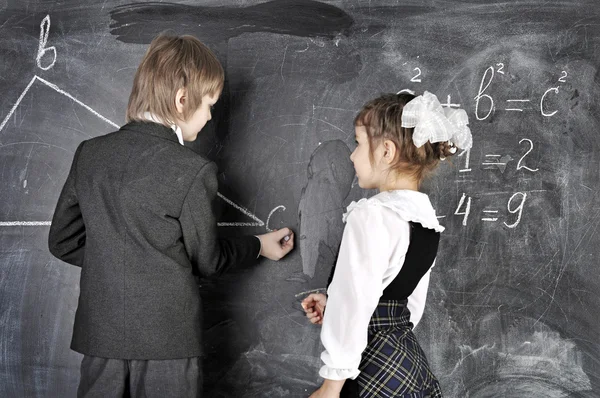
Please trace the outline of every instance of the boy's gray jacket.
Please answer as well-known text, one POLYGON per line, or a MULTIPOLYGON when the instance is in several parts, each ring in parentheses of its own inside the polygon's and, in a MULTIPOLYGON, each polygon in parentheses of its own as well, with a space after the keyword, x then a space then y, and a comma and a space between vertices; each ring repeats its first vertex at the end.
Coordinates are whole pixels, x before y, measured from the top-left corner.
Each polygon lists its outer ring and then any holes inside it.
POLYGON ((49 232, 49 249, 52 254, 63 261, 81 267, 80 294, 75 320, 71 348, 83 354, 107 358, 132 359, 174 359, 201 355, 201 300, 195 275, 206 276, 219 273, 233 266, 250 262, 258 257, 261 242, 254 236, 224 239, 218 238, 216 221, 212 206, 217 194, 217 166, 178 142, 177 136, 170 128, 154 123, 132 122, 122 127, 119 131, 82 142, 76 150, 70 172, 60 195, 49 232))

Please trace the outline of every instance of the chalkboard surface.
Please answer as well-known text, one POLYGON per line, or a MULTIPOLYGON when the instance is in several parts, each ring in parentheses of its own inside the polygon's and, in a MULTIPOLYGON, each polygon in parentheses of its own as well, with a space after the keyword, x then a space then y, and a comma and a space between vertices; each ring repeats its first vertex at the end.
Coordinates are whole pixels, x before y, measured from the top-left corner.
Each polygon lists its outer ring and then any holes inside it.
POLYGON ((165 30, 196 35, 213 49, 225 66, 227 81, 213 121, 190 147, 217 162, 220 168, 220 231, 224 234, 250 234, 290 225, 297 231, 297 249, 280 263, 263 260, 257 267, 200 283, 205 307, 205 393, 211 397, 305 397, 319 385, 319 328, 306 323, 298 303, 309 291, 323 289, 341 239, 343 211, 350 202, 373 194, 357 187, 349 157, 353 144, 353 118, 364 102, 384 92, 395 92, 404 88, 435 93, 446 106, 460 106, 469 112, 475 147, 442 164, 437 174, 424 185, 444 227, 438 259, 433 273, 424 317, 416 332, 447 397, 600 397, 600 275, 598 271, 600 142, 599 123, 600 5, 595 1, 345 1, 219 1, 129 4, 115 0, 0 1, 0 397, 74 397, 81 356, 69 350, 80 270, 52 258, 46 246, 49 221, 78 142, 115 130, 122 124, 134 72, 151 38, 165 30))

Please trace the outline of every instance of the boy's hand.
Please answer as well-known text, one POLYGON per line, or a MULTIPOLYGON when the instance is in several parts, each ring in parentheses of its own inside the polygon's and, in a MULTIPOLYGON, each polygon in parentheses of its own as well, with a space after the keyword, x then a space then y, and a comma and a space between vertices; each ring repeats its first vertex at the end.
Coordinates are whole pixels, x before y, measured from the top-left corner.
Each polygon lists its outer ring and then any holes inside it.
POLYGON ((321 325, 323 321, 323 316, 324 312, 327 302, 327 295, 320 293, 313 293, 308 296, 303 300, 301 304, 305 312, 307 317, 311 323, 321 325))
POLYGON ((261 242, 261 250, 260 255, 275 261, 279 260, 288 254, 294 248, 294 233, 288 227, 265 234, 257 235, 261 242))

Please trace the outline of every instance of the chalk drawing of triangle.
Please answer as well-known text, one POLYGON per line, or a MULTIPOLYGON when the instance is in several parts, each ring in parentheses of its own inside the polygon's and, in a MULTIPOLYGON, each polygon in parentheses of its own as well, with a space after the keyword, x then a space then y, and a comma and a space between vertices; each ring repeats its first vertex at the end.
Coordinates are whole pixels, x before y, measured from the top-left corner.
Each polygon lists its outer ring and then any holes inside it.
MULTIPOLYGON (((0 134, 18 107, 21 102, 35 82, 39 82, 50 88, 81 106, 103 121, 107 123, 113 127, 118 129, 119 125, 103 116, 87 105, 52 83, 36 75, 35 75, 21 94, 9 112, 0 124, 0 134)), ((242 214, 251 220, 247 222, 218 222, 218 226, 225 227, 261 227, 266 224, 247 209, 237 204, 218 192, 218 197, 242 214)), ((50 225, 50 221, 34 221, 28 220, 8 221, 0 220, 0 227, 23 226, 46 226, 50 225)))
POLYGON ((235 203, 218 192, 217 196, 227 203, 229 205, 252 220, 252 222, 218 222, 217 226, 224 227, 261 227, 266 224, 255 215, 245 208, 235 203))

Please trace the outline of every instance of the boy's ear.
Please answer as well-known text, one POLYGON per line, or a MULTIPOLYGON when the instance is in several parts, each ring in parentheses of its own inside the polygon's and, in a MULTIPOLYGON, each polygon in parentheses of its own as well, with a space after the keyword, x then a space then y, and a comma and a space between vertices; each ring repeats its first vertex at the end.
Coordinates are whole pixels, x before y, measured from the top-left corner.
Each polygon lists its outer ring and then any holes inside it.
POLYGON ((183 114, 186 98, 186 92, 185 88, 179 88, 176 94, 175 102, 177 111, 179 114, 183 114))

